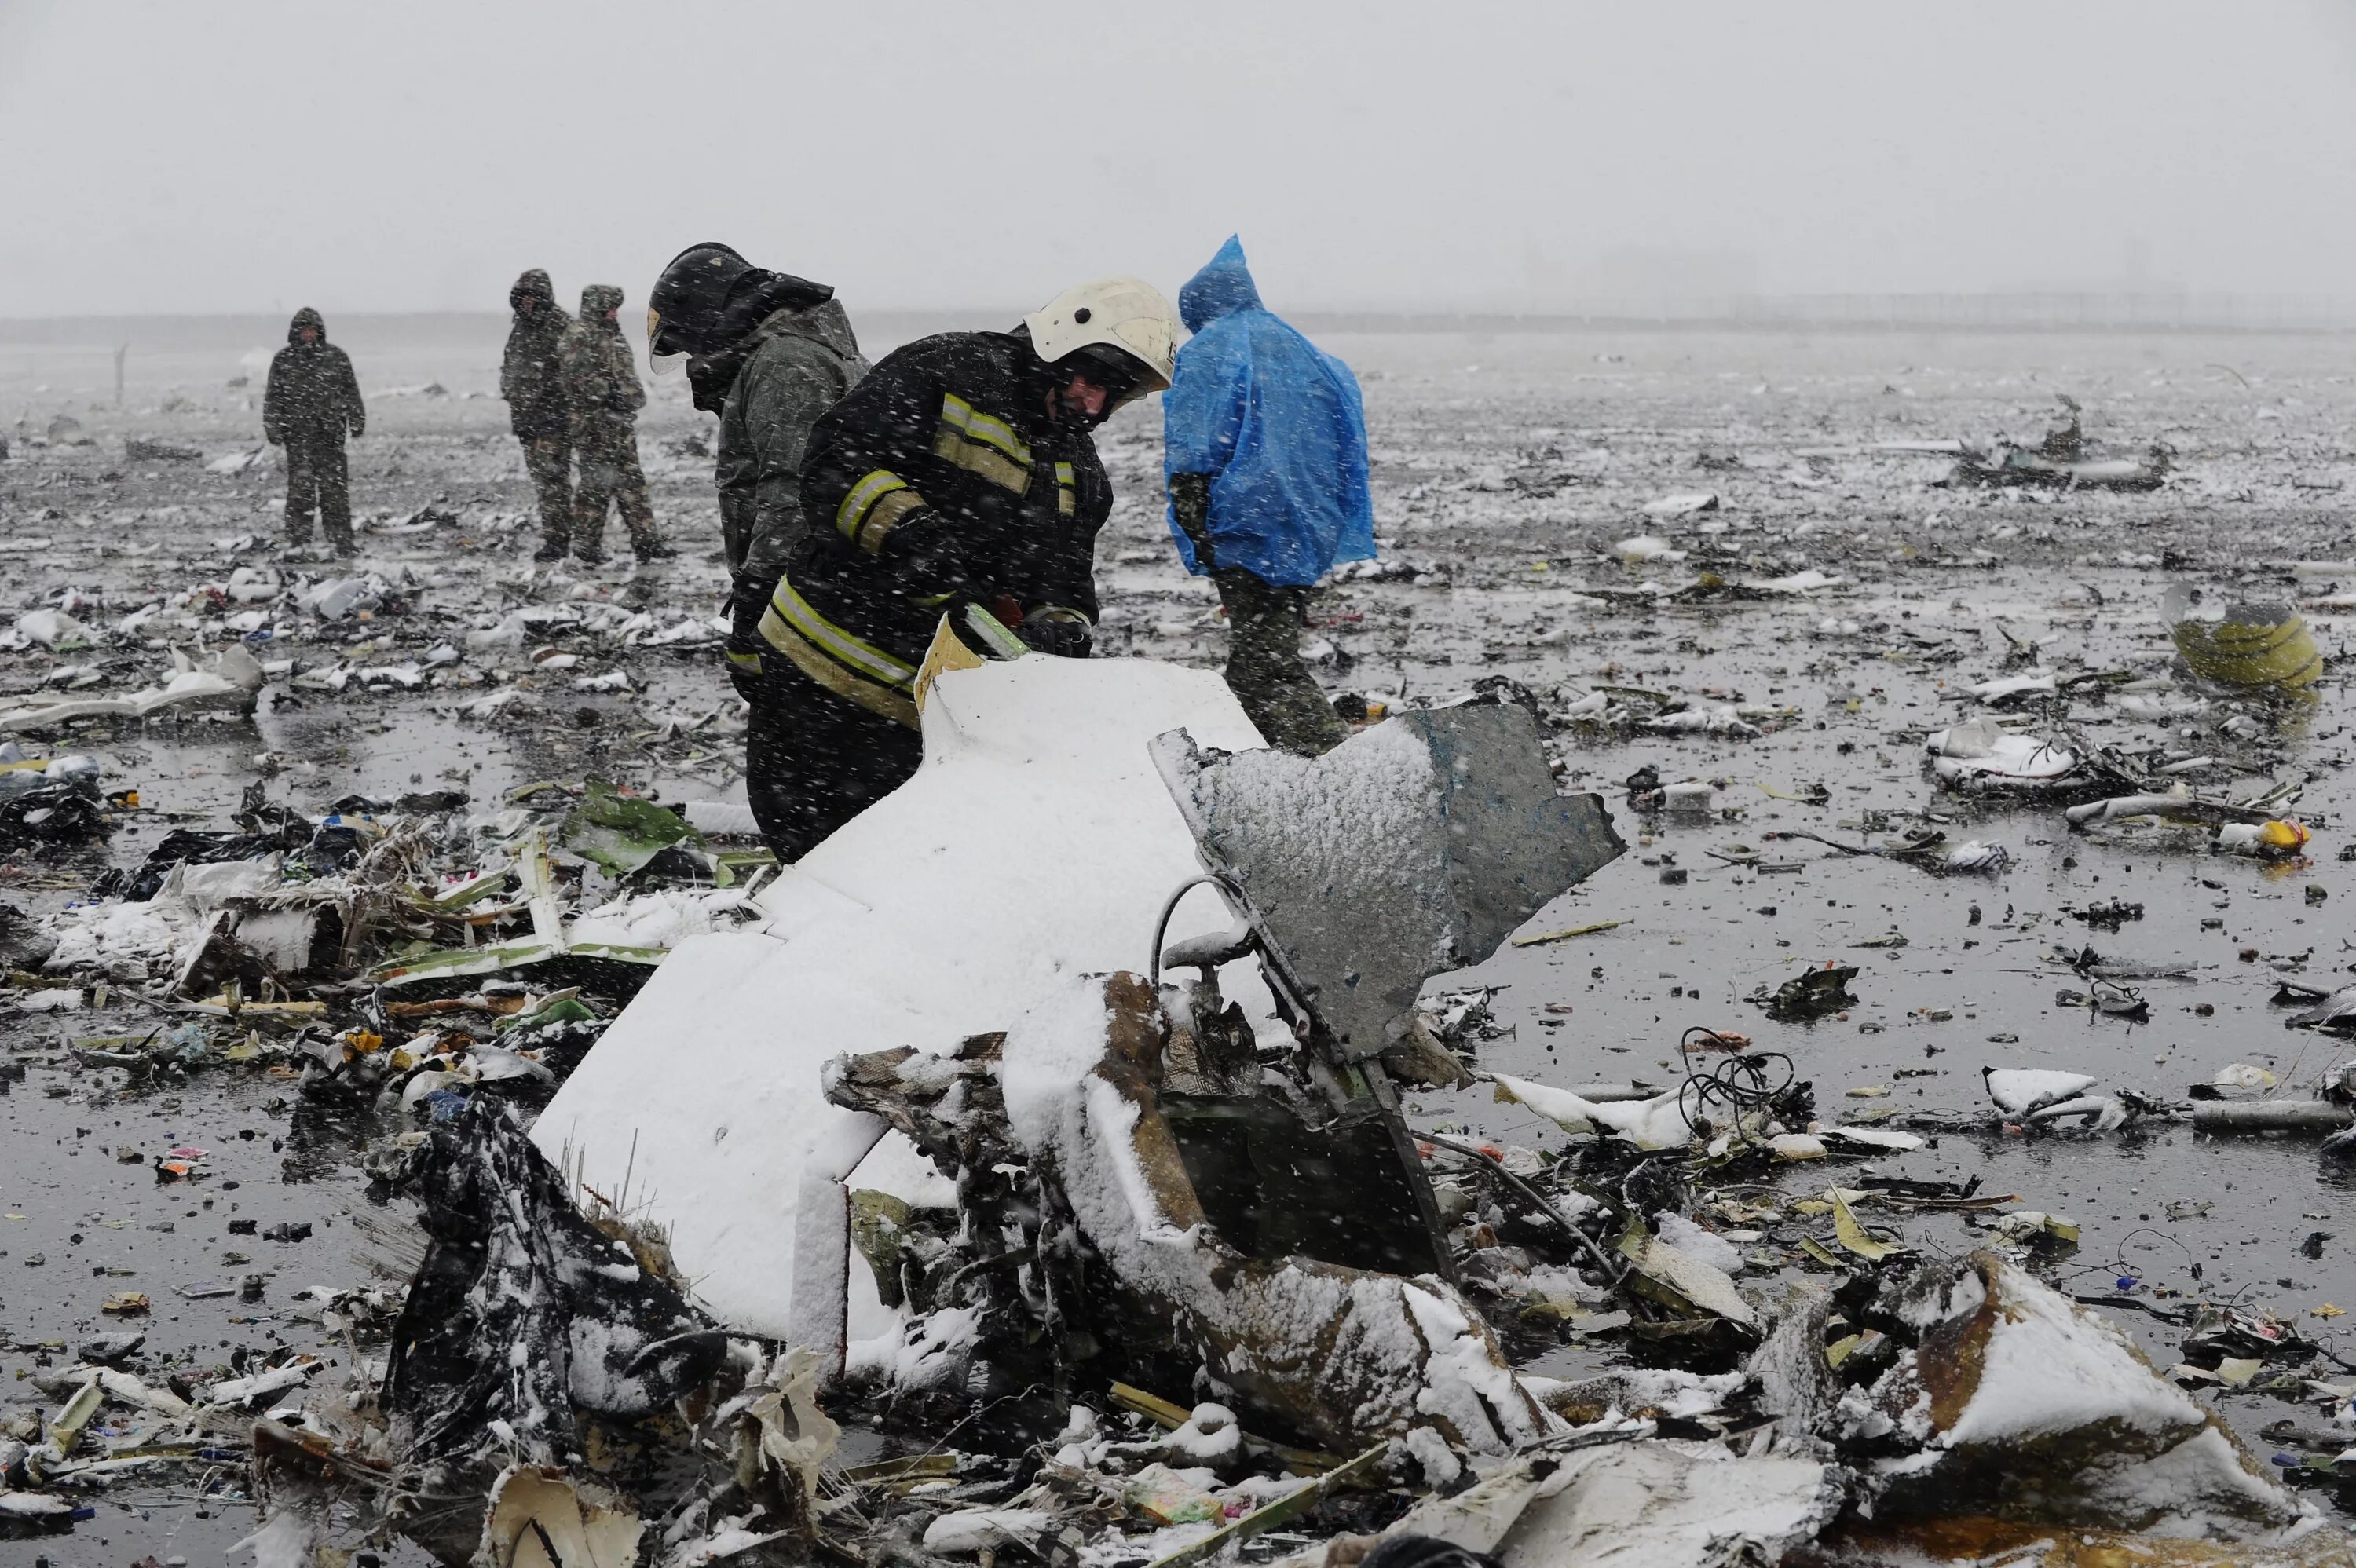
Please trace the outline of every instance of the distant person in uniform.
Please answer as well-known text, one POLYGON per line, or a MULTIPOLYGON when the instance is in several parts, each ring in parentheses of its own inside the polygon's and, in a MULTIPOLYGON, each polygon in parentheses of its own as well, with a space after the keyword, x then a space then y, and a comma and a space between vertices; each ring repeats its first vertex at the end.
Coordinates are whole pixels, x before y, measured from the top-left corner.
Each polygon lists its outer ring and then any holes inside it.
POLYGON ((1226 678, 1244 709, 1271 745, 1302 755, 1319 755, 1346 738, 1348 731, 1301 659, 1300 638, 1311 587, 1337 563, 1375 557, 1365 431, 1359 389, 1351 369, 1262 306, 1237 238, 1232 237, 1179 294, 1180 316, 1194 336, 1182 347, 1163 405, 1171 532, 1189 572, 1211 575, 1228 615, 1230 643, 1226 678))
MULTIPOLYGON (((602 538, 609 502, 617 506, 640 562, 673 559, 677 552, 662 541, 656 528, 636 442, 636 416, 647 400, 630 349, 617 321, 625 292, 616 285, 591 285, 584 290, 579 321, 564 347, 563 360, 572 440, 579 467, 570 547, 573 558, 589 566, 605 562, 602 538)), ((553 560, 545 545, 537 559, 553 560)))
POLYGON ((346 559, 358 554, 351 527, 348 474, 344 441, 365 432, 365 407, 348 356, 327 341, 320 314, 307 305, 295 313, 289 326, 287 346, 277 351, 271 363, 263 405, 264 439, 284 449, 288 487, 285 514, 287 544, 296 550, 309 545, 315 511, 334 555, 346 559))
POLYGON ((541 269, 524 271, 509 292, 512 323, 502 362, 499 393, 509 405, 511 428, 521 445, 525 465, 537 491, 542 544, 536 559, 546 561, 562 560, 569 549, 573 519, 570 414, 562 356, 573 324, 556 304, 550 274, 541 269))

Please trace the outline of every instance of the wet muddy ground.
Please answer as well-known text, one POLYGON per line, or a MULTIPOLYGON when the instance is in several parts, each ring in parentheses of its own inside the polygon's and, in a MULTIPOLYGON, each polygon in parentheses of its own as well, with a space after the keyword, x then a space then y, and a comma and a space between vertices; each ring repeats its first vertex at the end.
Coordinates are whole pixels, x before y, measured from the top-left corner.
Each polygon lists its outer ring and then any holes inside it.
MULTIPOLYGON (((2317 700, 2220 731, 2234 704, 2162 722, 2087 698, 2054 709, 2092 741, 2179 745, 2229 761, 2244 779, 2302 776, 2311 858, 2281 867, 2208 852, 2184 832, 2072 833, 2055 807, 1960 801, 1924 776, 1922 734, 1982 711, 1965 688, 2006 671, 2003 627, 2043 647, 2043 667, 2167 673, 2158 593, 2174 578, 2311 602, 2356 586, 2351 344, 2330 338, 1622 333, 1484 338, 1363 336, 1331 342, 1365 377, 1384 554, 1412 572, 1340 583, 1312 612, 1328 687, 1417 702, 1506 675, 1558 710, 1600 682, 1740 708, 1767 732, 1753 740, 1558 731, 1568 779, 1606 795, 1631 851, 1528 928, 1625 921, 1609 932, 1514 950, 1446 984, 1502 986, 1479 1066, 1560 1083, 1675 1078, 1689 1026, 1738 1030, 1792 1059, 1828 1120, 1894 1108, 1983 1111, 1982 1067, 2055 1066, 2173 1100, 2233 1062, 2264 1066, 2298 1093, 2349 1049, 2280 1023, 2278 980, 2331 988, 2352 971, 2343 618, 2308 612, 2330 666, 2317 700), (2165 442, 2177 473, 2156 495, 2042 496, 1941 488, 1949 458, 1869 451, 1871 443, 2040 435, 2062 390, 2086 405, 2086 435, 2123 456, 2165 442), (2011 853, 1998 876, 1945 878, 1766 835, 1793 828, 1858 843, 1869 814, 1922 814, 2011 853), (2104 955, 2193 966, 2191 979, 2141 982, 2149 1021, 2127 1022, 2056 1001, 2086 985, 2051 955, 2091 944, 2104 955), (1856 1008, 1814 1023, 1775 1023, 1744 998, 1828 959, 1858 965, 1856 1008), (1845 580, 1803 598, 1647 604, 1595 592, 1779 577, 1805 568, 1845 580), (1644 766, 1716 785, 1708 816, 1633 812, 1621 783, 1644 766), (1623 565, 1612 545, 1641 534, 1687 554, 1623 565), (1687 516, 1646 515, 1646 502, 1708 491, 1721 504, 1687 516), (2121 899, 2143 912, 2113 930, 2068 912, 2121 899), (1711 855, 1738 845, 1798 869, 1771 871, 1711 855)), ((230 1070, 141 1090, 71 1062, 65 1040, 149 1029, 157 1015, 117 992, 102 1013, 0 1016, 0 1061, 24 1064, 0 1110, 0 1403, 41 1400, 27 1374, 114 1322, 98 1306, 123 1289, 152 1297, 144 1375, 294 1343, 349 1367, 355 1350, 303 1317, 302 1287, 363 1285, 402 1216, 370 1205, 350 1160, 374 1126, 309 1122, 287 1083, 230 1070), (198 1180, 159 1185, 149 1158, 188 1142, 210 1151, 198 1180), (184 1297, 256 1275, 262 1299, 184 1297), (262 1240, 281 1221, 310 1222, 307 1240, 262 1240)), ((603 774, 673 799, 728 795, 737 751, 726 714, 683 736, 664 727, 723 710, 727 692, 711 647, 619 647, 577 632, 546 639, 582 659, 553 677, 510 652, 467 652, 436 687, 383 695, 273 686, 255 719, 103 723, 39 742, 97 754, 149 812, 104 852, 18 853, 0 872, 0 897, 37 917, 79 895, 100 862, 133 863, 168 825, 222 826, 250 782, 315 814, 341 795, 463 786, 482 813, 519 783, 603 774), (457 705, 516 684, 529 700, 480 721, 457 705), (637 690, 582 693, 571 681, 618 667, 637 690)), ((365 568, 399 585, 406 612, 329 625, 282 610, 256 653, 327 669, 414 657, 523 605, 614 598, 673 620, 713 614, 723 589, 706 462, 683 444, 708 422, 661 385, 642 432, 659 513, 687 554, 660 571, 535 572, 526 479, 495 400, 496 339, 351 346, 373 404, 370 434, 353 450, 355 507, 391 528, 434 503, 456 519, 416 534, 363 533, 365 568)), ((0 469, 0 622, 74 589, 97 627, 251 566, 330 576, 347 569, 275 558, 276 469, 220 477, 193 464, 125 459, 127 434, 186 443, 209 460, 260 442, 229 349, 135 359, 125 411, 100 408, 102 357, 0 346, 0 411, 15 453, 0 469), (32 447, 57 412, 77 418, 95 445, 32 447)), ((1879 1168, 2009 1192, 2082 1226, 2082 1244, 2054 1277, 2076 1294, 2167 1303, 2166 1290, 2273 1309, 2356 1365, 2356 1189, 2323 1179, 2308 1142, 2198 1138, 2182 1125, 2093 1138, 1948 1136, 1879 1168)), ((1206 664, 1223 656, 1213 595, 1180 573, 1159 529, 1152 411, 1133 410, 1106 434, 1120 505, 1099 549, 1107 651, 1206 664)), ((70 1537, 0 1544, 0 1563, 211 1560, 252 1515, 175 1484, 118 1489, 70 1537)), ((198 607, 187 622, 74 654, 0 652, 0 690, 28 690, 62 663, 102 663, 119 690, 154 679, 166 641, 220 645, 225 607, 198 607)), ((1564 1135, 1483 1090, 1413 1095, 1415 1119, 1549 1147, 1564 1135)), ((2217 1406, 2263 1456, 2259 1427, 2304 1408, 2231 1392, 2217 1406)), ((1962 1218, 1911 1216, 1901 1228, 1925 1250, 1975 1245, 1962 1218)), ((2126 1305, 2114 1315, 2166 1367, 2181 1331, 2126 1305)), ((1571 1342, 1540 1363, 1558 1373, 1618 1353, 1571 1342)))

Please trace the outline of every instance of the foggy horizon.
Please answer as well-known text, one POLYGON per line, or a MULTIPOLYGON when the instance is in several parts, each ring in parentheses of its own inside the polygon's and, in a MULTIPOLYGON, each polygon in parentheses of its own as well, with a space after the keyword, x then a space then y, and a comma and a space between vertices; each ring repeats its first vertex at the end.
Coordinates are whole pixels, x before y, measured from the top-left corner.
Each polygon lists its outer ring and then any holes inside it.
POLYGON ((1234 231, 1279 310, 1550 312, 1597 300, 2023 291, 2334 294, 2356 235, 2356 162, 2347 128, 2356 16, 2313 0, 2249 11, 2186 5, 1978 7, 1966 16, 1905 16, 1847 4, 1770 12, 1713 5, 1638 15, 1595 7, 1489 5, 1438 24, 1400 7, 1194 7, 1185 16, 1068 5, 1030 5, 997 27, 932 27, 927 12, 579 6, 560 14, 423 5, 390 16, 255 5, 220 13, 0 5, 0 131, 20 150, 15 222, 0 239, 0 316, 498 311, 519 270, 547 267, 569 302, 587 282, 619 283, 635 307, 667 259, 692 241, 723 239, 759 263, 831 283, 852 311, 1005 311, 1091 274, 1136 272, 1171 293, 1234 231))

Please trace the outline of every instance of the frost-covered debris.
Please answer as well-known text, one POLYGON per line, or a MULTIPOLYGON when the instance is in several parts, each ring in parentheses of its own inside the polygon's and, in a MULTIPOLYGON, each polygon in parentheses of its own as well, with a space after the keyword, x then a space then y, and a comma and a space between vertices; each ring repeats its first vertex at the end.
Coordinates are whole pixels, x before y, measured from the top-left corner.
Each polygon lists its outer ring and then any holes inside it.
POLYGON ((1983 1253, 1928 1267, 1890 1293, 1889 1310, 1921 1336, 1872 1386, 1844 1398, 1842 1417, 1860 1437, 1889 1437, 1916 1451, 1873 1464, 1866 1473, 1878 1517, 1974 1511, 2037 1521, 2230 1539, 2260 1538, 2300 1524, 2309 1516, 2199 1404, 2157 1374, 2119 1329, 2085 1312, 2012 1264, 1983 1253))

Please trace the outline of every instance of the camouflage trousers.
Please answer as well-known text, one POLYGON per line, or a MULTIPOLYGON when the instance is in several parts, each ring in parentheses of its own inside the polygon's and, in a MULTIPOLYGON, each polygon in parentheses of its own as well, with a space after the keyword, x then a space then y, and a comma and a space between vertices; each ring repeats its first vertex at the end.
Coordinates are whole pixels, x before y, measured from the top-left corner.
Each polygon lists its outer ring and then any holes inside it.
POLYGON ((521 439, 525 465, 537 492, 541 533, 544 542, 562 549, 568 545, 572 535, 574 510, 571 445, 568 436, 555 433, 521 439))
POLYGON ((572 542, 575 553, 599 549, 609 504, 617 506, 634 547, 659 542, 646 482, 638 456, 634 426, 625 424, 616 429, 595 429, 577 435, 574 449, 578 464, 572 542))
POLYGON ((1244 710, 1271 746, 1303 756, 1318 756, 1346 739, 1349 731, 1300 657, 1300 638, 1310 591, 1306 588, 1272 586, 1248 571, 1230 569, 1213 573, 1228 616, 1230 644, 1225 678, 1244 710))
POLYGON ((354 548, 346 448, 340 439, 306 441, 290 437, 284 447, 287 481, 285 520, 287 543, 294 546, 306 545, 312 537, 314 511, 331 548, 347 552, 354 548))

